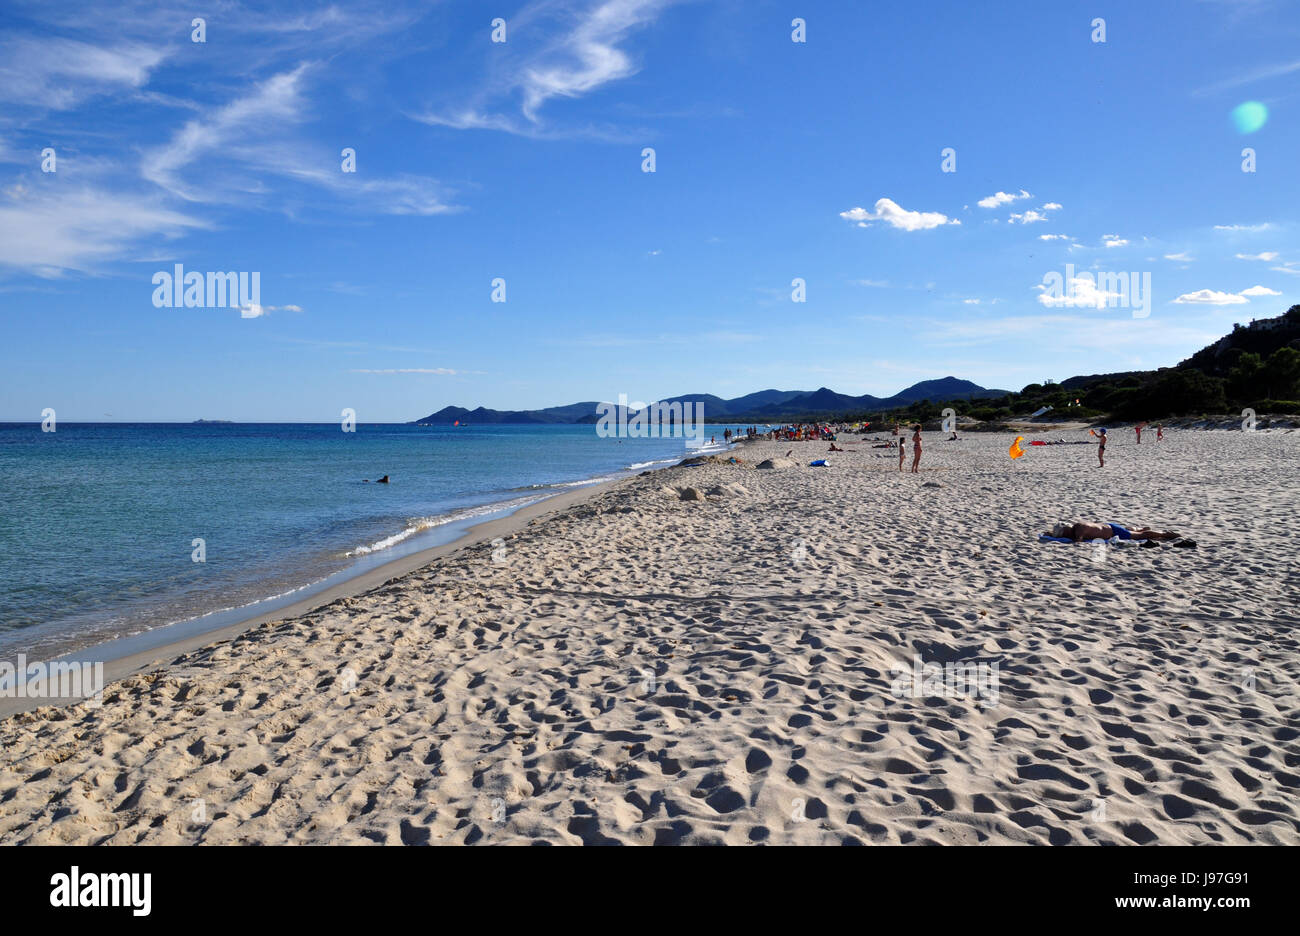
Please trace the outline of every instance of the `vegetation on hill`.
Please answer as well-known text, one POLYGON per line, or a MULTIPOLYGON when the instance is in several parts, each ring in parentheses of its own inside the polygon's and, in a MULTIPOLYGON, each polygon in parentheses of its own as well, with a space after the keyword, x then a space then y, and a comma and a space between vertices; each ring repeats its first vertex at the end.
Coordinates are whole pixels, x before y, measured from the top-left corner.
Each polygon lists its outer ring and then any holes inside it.
POLYGON ((846 418, 878 422, 935 420, 945 407, 952 407, 961 416, 992 422, 1024 417, 1045 406, 1053 407, 1051 417, 1090 420, 1106 418, 1133 420, 1234 413, 1248 407, 1259 413, 1300 413, 1300 304, 1279 317, 1236 326, 1233 332, 1174 367, 1071 378, 1061 383, 1030 384, 1017 393, 983 401, 925 400, 900 409, 843 414, 846 418))

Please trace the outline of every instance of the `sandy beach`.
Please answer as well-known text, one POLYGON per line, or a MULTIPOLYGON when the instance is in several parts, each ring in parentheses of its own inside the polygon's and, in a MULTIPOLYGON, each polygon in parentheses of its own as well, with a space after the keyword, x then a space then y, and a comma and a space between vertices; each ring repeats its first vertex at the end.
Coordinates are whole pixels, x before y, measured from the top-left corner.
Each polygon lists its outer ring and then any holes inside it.
POLYGON ((1300 658, 1295 630, 1300 593, 1292 528, 1300 508, 1300 431, 1180 431, 1139 445, 1117 430, 1102 470, 1090 445, 1039 446, 1012 463, 1007 434, 971 434, 954 443, 927 433, 920 474, 898 473, 897 454, 862 443, 827 455, 827 443, 755 443, 732 451, 744 463, 669 468, 604 487, 547 516, 522 517, 475 543, 302 615, 266 622, 109 685, 102 706, 47 707, 0 721, 0 843, 775 844, 1300 844, 1300 658), (1040 544, 1036 536, 1054 523, 1078 518, 1177 530, 1198 548, 1040 544), (957 662, 997 674, 981 693, 907 684, 927 665, 957 662), (756 469, 794 448, 793 467, 756 469))

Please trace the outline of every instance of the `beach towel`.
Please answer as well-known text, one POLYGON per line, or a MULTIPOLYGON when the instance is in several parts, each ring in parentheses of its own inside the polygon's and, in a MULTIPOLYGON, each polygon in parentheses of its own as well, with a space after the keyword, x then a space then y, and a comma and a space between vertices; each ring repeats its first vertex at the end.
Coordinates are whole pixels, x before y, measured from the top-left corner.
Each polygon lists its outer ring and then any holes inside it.
MULTIPOLYGON (((1109 539, 1104 539, 1081 540, 1080 543, 1090 544, 1103 543, 1110 545, 1118 545, 1125 542, 1135 542, 1133 541, 1124 539, 1118 536, 1114 536, 1109 539)), ((1048 534, 1040 534, 1038 538, 1040 542, 1071 544, 1075 542, 1073 539, 1061 537, 1054 537, 1048 534)))
POLYGON ((822 459, 818 459, 810 462, 810 467, 828 467, 826 460, 822 459))

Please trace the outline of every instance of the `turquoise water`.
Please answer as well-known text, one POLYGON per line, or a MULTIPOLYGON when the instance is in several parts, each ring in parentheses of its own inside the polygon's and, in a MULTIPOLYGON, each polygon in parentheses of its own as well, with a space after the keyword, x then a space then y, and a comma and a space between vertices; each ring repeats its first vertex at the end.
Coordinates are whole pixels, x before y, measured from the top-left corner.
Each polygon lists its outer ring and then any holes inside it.
POLYGON ((345 434, 339 425, 60 424, 50 434, 31 424, 0 424, 0 478, 5 492, 0 509, 0 655, 42 658, 111 638, 242 606, 452 538, 455 531, 489 513, 516 508, 574 486, 671 463, 686 455, 683 439, 610 439, 597 437, 594 426, 478 426, 359 425, 345 434), (204 540, 205 562, 194 562, 195 538, 204 540), (390 484, 365 483, 387 474, 390 484))

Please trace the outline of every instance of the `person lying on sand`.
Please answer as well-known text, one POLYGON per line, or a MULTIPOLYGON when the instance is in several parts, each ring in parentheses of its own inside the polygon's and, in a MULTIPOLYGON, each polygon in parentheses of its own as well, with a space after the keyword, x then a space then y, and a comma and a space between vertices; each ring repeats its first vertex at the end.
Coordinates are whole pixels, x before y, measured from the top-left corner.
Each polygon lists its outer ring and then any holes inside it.
POLYGON ((831 452, 843 452, 844 450, 838 447, 832 442, 828 451, 831 452))
POLYGON ((1054 525, 1050 535, 1054 537, 1071 539, 1075 542, 1097 539, 1108 540, 1116 536, 1122 539, 1169 541, 1180 538, 1179 534, 1166 531, 1156 531, 1146 527, 1134 530, 1130 530, 1118 524, 1099 522, 1078 522, 1073 524, 1059 523, 1054 525))

